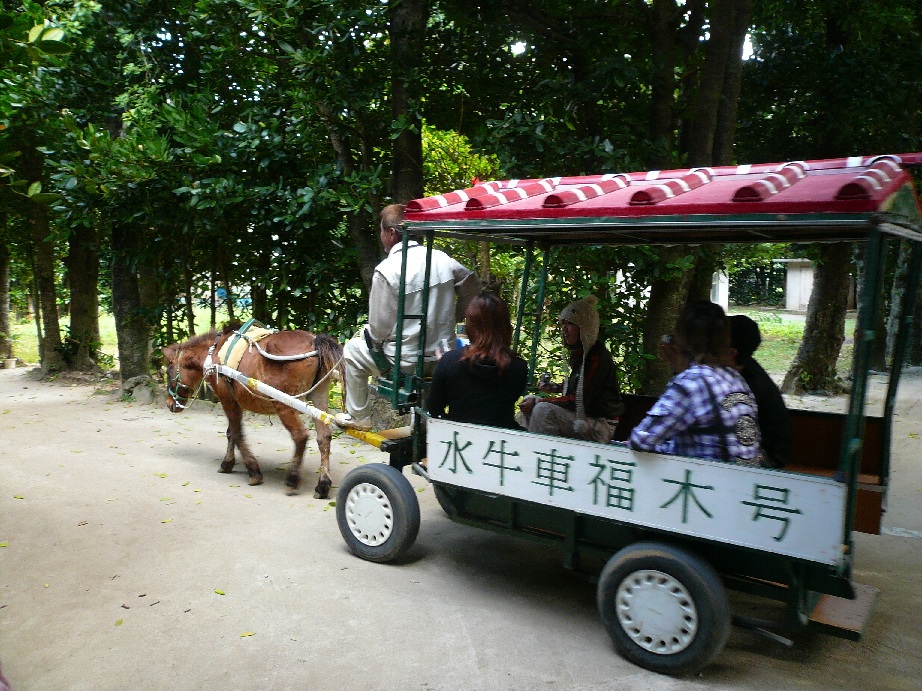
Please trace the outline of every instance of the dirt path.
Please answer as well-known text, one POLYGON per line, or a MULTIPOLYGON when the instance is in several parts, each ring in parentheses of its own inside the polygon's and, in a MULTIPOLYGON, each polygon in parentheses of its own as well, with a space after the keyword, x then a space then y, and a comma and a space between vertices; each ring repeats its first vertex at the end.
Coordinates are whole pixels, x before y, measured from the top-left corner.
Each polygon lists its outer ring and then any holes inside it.
MULTIPOLYGON (((738 629, 716 663, 692 680, 674 680, 646 672, 618 658, 596 615, 594 587, 560 567, 558 553, 447 521, 422 479, 409 475, 422 505, 422 528, 408 559, 401 565, 376 565, 351 557, 341 539, 330 502, 313 499, 310 491, 285 497, 283 465, 290 453, 290 440, 282 426, 258 418, 248 426, 253 450, 262 461, 266 483, 249 488, 243 470, 227 476, 216 472, 225 447, 221 410, 201 402, 182 415, 171 415, 160 404, 144 406, 116 401, 112 392, 95 395, 90 384, 38 383, 22 370, 0 370, 0 657, 15 691, 78 689, 433 689, 922 688, 922 462, 922 379, 917 374, 903 385, 895 429, 894 484, 886 526, 891 535, 858 537, 855 579, 882 589, 882 597, 866 641, 859 644, 816 634, 801 636, 791 649, 738 629)), ((343 437, 334 441, 333 484, 359 463, 386 460, 373 449, 343 437)), ((305 487, 312 488, 318 457, 314 444, 305 462, 305 487)))

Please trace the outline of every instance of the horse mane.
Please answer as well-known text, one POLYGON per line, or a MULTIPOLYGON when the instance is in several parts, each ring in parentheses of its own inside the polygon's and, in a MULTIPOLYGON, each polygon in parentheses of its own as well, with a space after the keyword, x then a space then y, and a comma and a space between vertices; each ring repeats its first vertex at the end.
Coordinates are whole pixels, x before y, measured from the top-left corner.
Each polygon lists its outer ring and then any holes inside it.
POLYGON ((225 333, 217 330, 213 330, 206 333, 200 334, 192 337, 182 344, 182 348, 194 348, 206 343, 210 346, 217 338, 225 333))
POLYGON ((315 383, 328 372, 335 369, 339 372, 340 381, 345 382, 345 376, 344 366, 342 362, 343 352, 343 347, 337 340, 330 336, 325 334, 314 334, 314 346, 318 353, 319 361, 319 365, 315 379, 315 383))

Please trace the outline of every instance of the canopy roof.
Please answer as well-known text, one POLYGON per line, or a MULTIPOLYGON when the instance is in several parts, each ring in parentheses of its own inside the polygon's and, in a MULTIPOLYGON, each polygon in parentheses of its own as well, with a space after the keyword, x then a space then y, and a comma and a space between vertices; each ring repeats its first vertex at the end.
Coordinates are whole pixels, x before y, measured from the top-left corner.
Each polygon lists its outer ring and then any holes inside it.
POLYGON ((407 206, 406 225, 412 229, 433 229, 450 236, 515 241, 535 240, 549 244, 647 244, 761 242, 863 241, 873 226, 922 242, 922 211, 907 168, 922 165, 922 153, 645 172, 484 182, 467 189, 411 201, 407 206))

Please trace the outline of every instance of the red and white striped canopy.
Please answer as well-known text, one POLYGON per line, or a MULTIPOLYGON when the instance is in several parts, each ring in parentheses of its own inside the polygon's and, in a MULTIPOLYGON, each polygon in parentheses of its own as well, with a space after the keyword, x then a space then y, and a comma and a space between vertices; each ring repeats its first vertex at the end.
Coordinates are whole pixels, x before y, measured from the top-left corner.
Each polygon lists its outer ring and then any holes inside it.
POLYGON ((832 159, 675 170, 484 182, 465 190, 411 201, 407 206, 407 225, 473 234, 539 239, 549 242, 608 242, 611 232, 623 236, 616 242, 727 241, 757 241, 760 233, 769 241, 860 239, 864 231, 855 230, 877 214, 905 215, 919 233, 920 206, 907 168, 922 165, 922 153, 832 159))

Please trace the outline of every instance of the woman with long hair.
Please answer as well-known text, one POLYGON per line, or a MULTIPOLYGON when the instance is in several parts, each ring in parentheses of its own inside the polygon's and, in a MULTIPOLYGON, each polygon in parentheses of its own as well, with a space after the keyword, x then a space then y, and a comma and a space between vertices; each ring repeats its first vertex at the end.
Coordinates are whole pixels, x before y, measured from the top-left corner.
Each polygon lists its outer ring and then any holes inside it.
POLYGON ((505 302, 496 294, 485 292, 471 299, 465 314, 466 333, 470 343, 461 349, 448 351, 439 361, 435 369, 427 404, 430 415, 452 420, 499 427, 518 428, 514 415, 516 401, 523 395, 527 385, 527 363, 511 350, 512 328, 509 311, 505 302))

